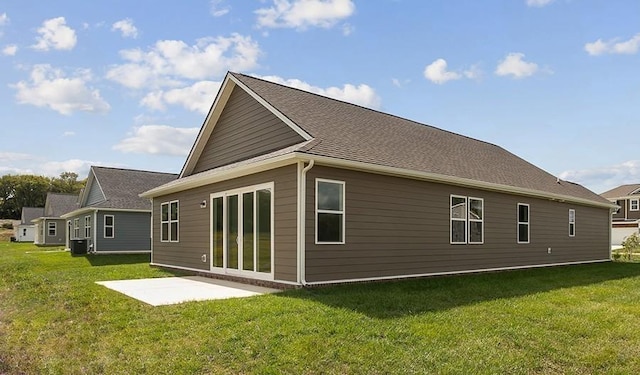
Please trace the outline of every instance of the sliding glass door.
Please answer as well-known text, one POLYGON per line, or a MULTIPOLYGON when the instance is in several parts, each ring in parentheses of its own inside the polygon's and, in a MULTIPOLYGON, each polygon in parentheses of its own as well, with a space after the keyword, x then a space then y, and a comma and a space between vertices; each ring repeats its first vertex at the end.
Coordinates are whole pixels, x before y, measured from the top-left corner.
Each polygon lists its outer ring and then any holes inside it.
POLYGON ((273 248, 273 184, 266 184, 211 195, 211 247, 212 271, 244 275, 249 277, 272 278, 273 248))

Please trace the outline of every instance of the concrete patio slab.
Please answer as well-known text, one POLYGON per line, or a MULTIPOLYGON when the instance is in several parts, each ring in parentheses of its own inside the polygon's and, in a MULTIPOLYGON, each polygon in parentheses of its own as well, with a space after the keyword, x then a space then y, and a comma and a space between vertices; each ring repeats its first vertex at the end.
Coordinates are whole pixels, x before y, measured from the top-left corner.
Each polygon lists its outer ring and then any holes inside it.
POLYGON ((100 281, 96 283, 151 305, 155 306, 175 304, 191 301, 198 301, 246 297, 278 292, 281 290, 243 284, 224 280, 219 280, 196 276, 174 277, 130 280, 100 281))

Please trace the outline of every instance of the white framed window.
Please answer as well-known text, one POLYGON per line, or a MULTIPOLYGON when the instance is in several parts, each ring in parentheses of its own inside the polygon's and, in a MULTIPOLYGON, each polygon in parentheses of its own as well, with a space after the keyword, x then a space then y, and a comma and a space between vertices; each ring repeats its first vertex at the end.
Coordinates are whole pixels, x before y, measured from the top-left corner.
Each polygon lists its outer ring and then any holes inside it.
POLYGON ((639 203, 639 199, 630 199, 630 211, 639 211, 640 209, 639 203))
POLYGON ((450 244, 484 244, 484 199, 480 198, 455 195, 450 195, 450 244))
POLYGON ((332 180, 320 179, 316 179, 316 244, 345 244, 345 182, 332 180))
POLYGON ((85 216, 84 221, 84 234, 85 238, 90 238, 91 236, 91 216, 85 216))
POLYGON ((519 203, 517 205, 517 244, 526 244, 530 243, 530 208, 529 204, 519 203))
POLYGON ((79 218, 75 218, 74 221, 74 238, 76 239, 80 238, 80 231, 79 218))
POLYGON ((55 237, 57 233, 57 223, 55 222, 48 222, 47 225, 47 230, 48 236, 55 237))
POLYGON ((568 217, 569 221, 569 236, 574 238, 576 229, 575 214, 575 209, 569 209, 569 213, 568 217))
POLYGON ((174 200, 176 201, 165 202, 161 204, 161 242, 179 242, 179 200, 174 200))
POLYGON ((104 215, 104 238, 114 238, 115 236, 115 223, 114 216, 112 215, 104 215))

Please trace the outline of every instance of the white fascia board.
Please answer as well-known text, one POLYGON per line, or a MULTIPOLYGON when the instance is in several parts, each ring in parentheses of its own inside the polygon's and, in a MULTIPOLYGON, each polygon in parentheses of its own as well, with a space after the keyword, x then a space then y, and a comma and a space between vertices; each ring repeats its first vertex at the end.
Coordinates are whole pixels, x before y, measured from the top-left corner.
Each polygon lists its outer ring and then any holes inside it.
POLYGON ((240 81, 231 75, 228 76, 234 83, 240 87, 263 106, 266 108, 282 121, 286 124, 293 130, 307 141, 313 138, 310 134, 305 131, 265 100, 240 81))
POLYGON ((133 212, 150 213, 151 211, 150 209, 146 210, 142 209, 128 209, 112 208, 90 207, 82 208, 68 213, 61 216, 61 218, 66 219, 79 215, 92 212, 104 211, 115 212, 133 212))
POLYGON ((317 156, 300 153, 296 153, 299 159, 305 160, 314 159, 317 165, 320 164, 328 166, 334 166, 366 172, 371 172, 401 177, 417 179, 475 188, 493 191, 534 197, 552 200, 569 202, 598 207, 611 209, 615 209, 616 205, 596 202, 586 199, 541 191, 492 183, 470 179, 425 172, 404 169, 342 159, 322 156, 317 156))

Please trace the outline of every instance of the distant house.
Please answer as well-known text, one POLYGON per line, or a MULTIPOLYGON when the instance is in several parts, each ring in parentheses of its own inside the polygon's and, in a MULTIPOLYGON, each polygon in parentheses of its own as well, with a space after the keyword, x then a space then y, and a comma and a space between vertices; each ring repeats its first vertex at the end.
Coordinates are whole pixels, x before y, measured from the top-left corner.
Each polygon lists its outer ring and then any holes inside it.
POLYGON ((47 195, 43 215, 31 221, 35 224, 35 238, 34 243, 37 245, 63 245, 66 243, 65 220, 60 216, 77 208, 78 195, 57 193, 48 193, 47 195))
POLYGON ((496 145, 370 109, 236 73, 228 73, 225 78, 178 179, 141 194, 153 200, 153 237, 152 260, 153 265, 227 278, 294 285, 311 285, 609 261, 610 257, 609 234, 610 211, 615 205, 578 184, 561 180, 496 145))
POLYGON ((601 194, 605 198, 619 207, 612 215, 611 240, 612 247, 620 247, 625 238, 634 233, 640 233, 640 184, 629 184, 616 187, 601 194))
POLYGON ((36 226, 32 221, 44 215, 44 208, 40 207, 23 207, 21 214, 21 222, 17 227, 15 231, 15 237, 17 242, 34 242, 36 234, 36 226))
POLYGON ((89 173, 85 187, 80 196, 78 206, 73 210, 61 216, 67 222, 67 246, 80 244, 82 250, 94 253, 137 253, 150 252, 151 246, 151 204, 149 200, 139 197, 140 193, 174 180, 178 176, 174 174, 115 168, 92 166, 89 173))

